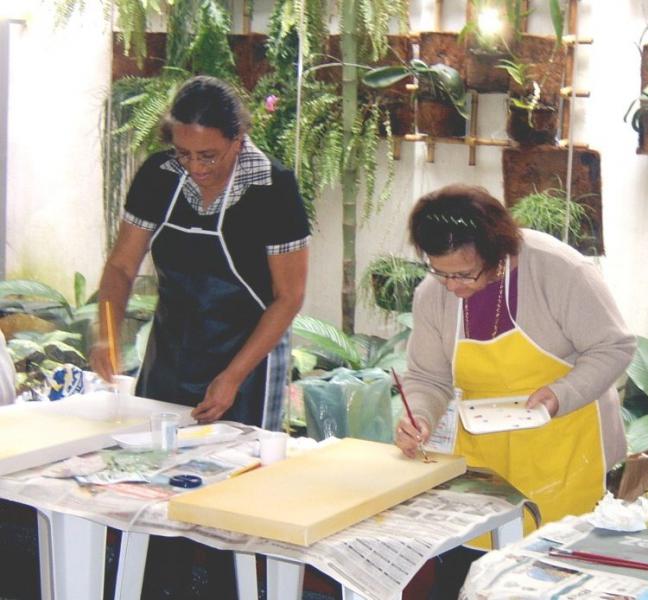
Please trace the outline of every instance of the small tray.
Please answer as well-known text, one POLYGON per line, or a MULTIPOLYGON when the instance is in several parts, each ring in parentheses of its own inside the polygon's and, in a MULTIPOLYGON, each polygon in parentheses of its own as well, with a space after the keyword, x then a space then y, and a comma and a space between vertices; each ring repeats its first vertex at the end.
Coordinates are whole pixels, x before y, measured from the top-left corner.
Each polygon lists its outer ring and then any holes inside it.
MULTIPOLYGON (((178 447, 190 447, 212 443, 219 443, 231 441, 244 432, 240 429, 230 426, 224 423, 215 423, 206 425, 198 425, 181 428, 178 431, 178 447)), ((150 431, 145 432, 131 433, 126 433, 113 436, 113 440, 119 444, 122 448, 129 449, 147 450, 152 448, 152 437, 150 431)))
POLYGON ((546 408, 543 404, 531 409, 526 408, 527 396, 517 396, 513 397, 466 400, 458 402, 460 418, 465 429, 469 432, 475 434, 480 434, 540 427, 550 421, 550 416, 546 408))

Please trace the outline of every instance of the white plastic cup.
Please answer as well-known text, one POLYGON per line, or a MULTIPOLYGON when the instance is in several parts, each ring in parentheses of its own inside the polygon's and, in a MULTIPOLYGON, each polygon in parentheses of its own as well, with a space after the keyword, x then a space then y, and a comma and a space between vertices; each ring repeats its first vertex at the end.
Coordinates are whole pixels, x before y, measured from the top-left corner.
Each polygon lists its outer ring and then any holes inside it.
POLYGON ((155 413, 150 416, 150 425, 152 440, 152 449, 167 452, 175 452, 177 448, 177 433, 180 417, 177 413, 164 412, 162 413, 155 413))
POLYGON ((117 391, 121 394, 126 395, 134 395, 135 385, 135 378, 131 376, 125 375, 113 375, 112 380, 112 384, 117 391))
POLYGON ((261 464, 265 466, 281 460, 286 457, 287 442, 288 436, 285 432, 265 431, 260 434, 260 456, 261 464))

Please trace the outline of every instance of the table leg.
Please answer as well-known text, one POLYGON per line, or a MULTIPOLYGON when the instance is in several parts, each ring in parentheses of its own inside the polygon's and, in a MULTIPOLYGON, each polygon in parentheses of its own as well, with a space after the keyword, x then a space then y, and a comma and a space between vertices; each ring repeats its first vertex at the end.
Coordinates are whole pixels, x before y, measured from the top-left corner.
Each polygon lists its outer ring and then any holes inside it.
POLYGON ((41 559, 41 586, 44 598, 52 600, 63 600, 77 598, 87 600, 103 600, 105 560, 106 527, 83 518, 50 511, 38 511, 39 555, 41 559))
POLYGON ((274 557, 268 557, 266 577, 267 581, 267 600, 300 600, 302 597, 302 592, 305 568, 304 564, 274 557))
POLYGON ((511 520, 496 528, 492 532, 492 540, 493 548, 498 549, 503 547, 511 543, 521 540, 523 537, 523 510, 521 507, 518 518, 511 520))
POLYGON ((258 600, 258 588, 256 564, 256 557, 255 553, 234 552, 235 569, 237 584, 238 600, 258 600))
POLYGON ((149 538, 148 534, 132 532, 122 532, 120 546, 116 580, 114 600, 140 600, 145 569, 149 538))

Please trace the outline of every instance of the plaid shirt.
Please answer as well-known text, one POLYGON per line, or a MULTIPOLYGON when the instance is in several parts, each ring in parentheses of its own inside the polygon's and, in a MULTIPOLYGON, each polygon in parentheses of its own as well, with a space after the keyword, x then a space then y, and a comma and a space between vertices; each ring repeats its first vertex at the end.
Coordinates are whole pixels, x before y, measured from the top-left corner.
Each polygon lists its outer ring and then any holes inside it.
MULTIPOLYGON (((269 159, 254 145, 249 136, 245 134, 241 149, 239 153, 231 189, 226 209, 237 203, 251 185, 271 185, 271 164, 269 159)), ((225 191, 218 195, 208 207, 204 209, 199 188, 191 178, 187 176, 182 191, 190 206, 201 216, 214 215, 220 211, 225 197, 225 191)), ((309 244, 310 235, 301 239, 281 244, 266 246, 267 255, 276 255, 296 251, 304 248, 309 244)), ((124 221, 139 228, 154 231, 158 228, 158 224, 139 218, 125 210, 123 217, 124 221)), ((162 164, 160 168, 180 175, 184 175, 185 169, 174 157, 162 164)))

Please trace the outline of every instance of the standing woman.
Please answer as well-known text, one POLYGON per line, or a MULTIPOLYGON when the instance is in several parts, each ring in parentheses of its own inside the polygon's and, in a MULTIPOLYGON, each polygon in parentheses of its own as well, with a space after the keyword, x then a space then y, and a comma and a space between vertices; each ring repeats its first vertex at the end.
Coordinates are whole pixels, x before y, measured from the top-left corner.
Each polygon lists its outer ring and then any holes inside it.
POLYGON ((464 400, 526 395, 528 408, 544 404, 552 419, 541 428, 475 435, 467 432, 459 422, 445 433, 452 441, 449 449, 466 457, 469 467, 489 467, 538 504, 544 522, 557 520, 568 514, 581 514, 592 510, 605 491, 605 473, 625 455, 626 447, 615 383, 631 360, 636 345, 596 267, 574 249, 544 233, 519 229, 506 209, 483 188, 453 184, 421 197, 411 213, 409 227, 412 243, 428 263, 430 274, 416 290, 413 308, 414 324, 408 347, 408 369, 403 384, 421 432, 417 432, 408 420, 400 420, 395 441, 407 456, 414 457, 419 440, 426 441, 446 411, 456 389, 460 389, 464 400))
MULTIPOLYGON (((306 280, 309 226, 294 174, 258 150, 248 137, 249 115, 236 94, 225 83, 213 77, 197 76, 187 81, 178 92, 161 131, 172 149, 151 155, 137 172, 129 190, 119 237, 107 261, 100 284, 100 336, 91 358, 93 369, 109 382, 113 374, 107 339, 105 306, 109 303, 117 331, 123 319, 131 287, 146 253, 150 250, 157 274, 159 299, 146 352, 136 386, 137 396, 194 406, 192 414, 200 424, 226 419, 275 430, 280 429, 289 351, 287 331, 303 300, 306 280)), ((189 597, 191 584, 192 543, 180 538, 173 540, 151 538, 143 597, 189 597)), ((231 553, 209 552, 209 582, 213 598, 235 598, 231 553)))
MULTIPOLYGON (((192 415, 203 424, 223 418, 273 429, 280 429, 282 398, 289 350, 286 333, 303 300, 307 267, 308 222, 293 173, 264 155, 248 138, 249 115, 234 92, 221 80, 199 75, 186 82, 178 92, 163 126, 163 136, 173 149, 153 154, 139 169, 130 188, 118 240, 105 266, 99 293, 102 308, 111 304, 117 327, 121 324, 130 291, 143 259, 150 248, 157 273, 159 300, 136 391, 139 396, 194 406, 192 415)), ((100 339, 92 355, 92 368, 108 381, 113 374, 107 345, 106 318, 101 318, 100 339)))

